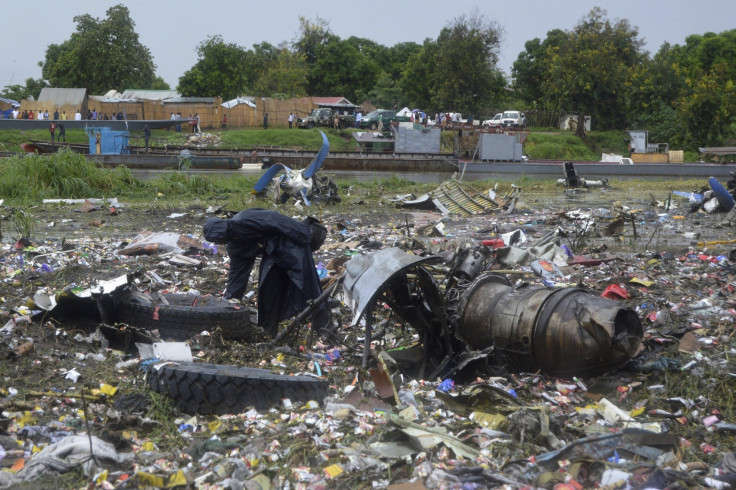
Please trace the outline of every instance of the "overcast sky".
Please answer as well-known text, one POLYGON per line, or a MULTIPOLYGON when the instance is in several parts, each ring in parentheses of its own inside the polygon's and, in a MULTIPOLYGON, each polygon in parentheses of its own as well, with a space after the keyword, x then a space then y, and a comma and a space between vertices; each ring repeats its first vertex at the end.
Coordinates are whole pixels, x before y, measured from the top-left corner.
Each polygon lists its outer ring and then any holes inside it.
POLYGON ((318 16, 328 21, 332 32, 344 39, 353 35, 370 39, 387 46, 402 42, 421 42, 428 37, 436 40, 439 30, 457 16, 470 13, 475 6, 486 17, 502 26, 505 32, 501 47, 500 66, 507 74, 527 40, 537 37, 543 40, 550 29, 572 29, 595 5, 605 9, 610 20, 625 18, 637 27, 648 51, 654 54, 663 43, 682 44, 688 35, 736 29, 736 0, 670 0, 663 2, 652 0, 538 0, 498 0, 466 1, 428 0, 414 1, 276 0, 255 2, 228 0, 128 0, 124 1, 92 0, 35 0, 31 2, 3 1, 4 27, 3 46, 0 50, 0 88, 12 84, 24 85, 26 77, 40 78, 42 72, 37 62, 44 61, 46 46, 67 40, 75 30, 74 16, 87 13, 101 20, 110 6, 122 3, 128 6, 141 42, 151 50, 158 74, 175 89, 180 76, 196 63, 196 46, 211 35, 220 34, 226 42, 249 48, 263 41, 276 45, 295 38, 299 28, 299 15, 314 20, 318 16))

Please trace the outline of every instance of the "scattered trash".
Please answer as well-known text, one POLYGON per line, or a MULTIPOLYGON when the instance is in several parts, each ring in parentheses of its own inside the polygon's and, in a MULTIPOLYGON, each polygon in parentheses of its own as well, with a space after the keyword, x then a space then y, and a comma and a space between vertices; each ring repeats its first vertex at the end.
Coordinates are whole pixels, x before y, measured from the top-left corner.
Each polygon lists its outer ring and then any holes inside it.
MULTIPOLYGON (((581 209, 561 211, 536 200, 531 207, 519 197, 509 208, 491 204, 478 213, 400 208, 372 213, 323 211, 329 238, 314 258, 326 302, 336 325, 319 336, 295 317, 293 330, 277 342, 256 328, 253 287, 240 303, 221 298, 230 265, 224 250, 200 238, 201 223, 219 206, 197 205, 175 219, 170 209, 145 222, 154 232, 111 237, 117 224, 96 229, 94 239, 85 236, 89 219, 65 221, 52 214, 43 219, 46 236, 12 237, 0 247, 2 290, 0 297, 0 353, 7 369, 0 395, 0 487, 13 487, 63 472, 74 487, 320 488, 324 487, 531 488, 625 488, 704 487, 727 488, 736 484, 736 458, 731 441, 736 430, 730 389, 736 374, 734 243, 716 225, 726 213, 709 217, 702 206, 688 214, 690 197, 673 193, 628 206, 629 202, 587 203, 590 193, 573 196, 581 209), (135 254, 119 253, 134 245, 135 254)), ((480 194, 494 201, 503 193, 490 189, 480 194)), ((92 203, 106 211, 110 203, 92 203)))

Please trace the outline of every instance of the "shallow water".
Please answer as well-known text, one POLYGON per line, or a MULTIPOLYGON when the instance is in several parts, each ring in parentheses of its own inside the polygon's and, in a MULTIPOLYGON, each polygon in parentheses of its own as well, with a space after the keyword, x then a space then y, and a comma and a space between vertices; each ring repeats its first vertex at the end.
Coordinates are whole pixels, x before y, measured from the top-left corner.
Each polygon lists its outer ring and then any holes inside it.
MULTIPOLYGON (((452 172, 400 172, 378 171, 358 171, 336 170, 328 171, 320 171, 320 175, 326 175, 332 178, 345 179, 352 179, 369 182, 389 178, 396 176, 419 183, 440 183, 455 176, 459 177, 460 173, 456 174, 452 172)), ((204 170, 188 171, 194 174, 201 175, 231 176, 235 175, 246 176, 261 176, 265 171, 259 168, 244 168, 236 171, 228 170, 204 170)), ((466 172, 462 177, 463 181, 495 180, 506 181, 518 180, 522 175, 518 174, 507 174, 472 172, 466 172)), ((132 170, 133 174, 140 179, 145 180, 152 179, 162 174, 172 172, 172 170, 132 170)), ((662 176, 616 176, 620 180, 661 180, 662 176)))
MULTIPOLYGON (((590 239, 591 246, 604 244, 612 251, 672 251, 681 252, 701 241, 729 240, 731 234, 730 229, 717 229, 713 226, 725 216, 721 213, 709 214, 689 214, 690 203, 684 198, 672 195, 670 210, 662 206, 670 196, 668 191, 641 191, 627 187, 625 183, 614 188, 567 191, 561 187, 556 191, 549 192, 529 191, 522 192, 518 207, 519 211, 537 211, 547 215, 564 211, 582 210, 593 212, 593 219, 602 227, 614 218, 613 206, 630 211, 635 210, 633 223, 627 222, 623 236, 615 238, 602 236, 590 239)), ((353 179, 367 182, 397 176, 419 183, 441 183, 453 177, 453 173, 441 172, 403 172, 399 174, 390 172, 337 171, 325 171, 324 174, 337 179, 353 179)), ((515 180, 520 176, 491 174, 467 173, 462 180, 468 182, 480 180, 515 180)), ((152 170, 135 170, 134 175, 144 181, 172 171, 152 170)), ((232 176, 234 171, 192 171, 198 175, 232 176)), ((246 176, 260 176, 263 172, 260 168, 239 170, 236 174, 246 176)), ((723 251, 733 249, 736 245, 716 245, 707 248, 723 251)), ((640 178, 630 180, 646 180, 640 178)))

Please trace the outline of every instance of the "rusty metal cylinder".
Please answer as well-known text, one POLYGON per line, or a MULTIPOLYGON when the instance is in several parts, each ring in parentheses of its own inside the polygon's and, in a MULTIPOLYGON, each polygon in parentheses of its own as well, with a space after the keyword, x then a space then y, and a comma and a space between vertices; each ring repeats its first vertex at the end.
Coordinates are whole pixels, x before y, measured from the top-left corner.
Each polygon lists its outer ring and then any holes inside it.
POLYGON ((526 284, 512 288, 505 279, 491 274, 486 274, 479 277, 466 291, 459 308, 458 334, 472 349, 481 350, 493 345, 495 357, 505 363, 509 369, 521 371, 541 371, 550 375, 563 377, 595 375, 620 367, 636 352, 643 334, 641 322, 635 311, 624 307, 615 301, 599 297, 581 288, 550 289, 526 284))

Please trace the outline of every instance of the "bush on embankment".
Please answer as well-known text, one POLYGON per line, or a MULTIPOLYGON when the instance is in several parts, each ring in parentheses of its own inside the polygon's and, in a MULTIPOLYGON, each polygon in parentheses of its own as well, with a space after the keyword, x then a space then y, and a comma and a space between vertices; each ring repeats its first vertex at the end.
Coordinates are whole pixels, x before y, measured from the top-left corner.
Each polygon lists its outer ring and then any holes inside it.
POLYGON ((525 142, 524 147, 524 152, 530 159, 537 160, 551 159, 552 160, 587 160, 589 161, 600 160, 600 154, 595 154, 581 139, 570 133, 530 133, 525 142))
POLYGON ((87 160, 84 156, 67 150, 51 155, 35 155, 25 154, 5 159, 0 166, 0 194, 5 198, 30 201, 51 198, 100 198, 109 195, 115 190, 140 186, 140 184, 127 169, 123 168, 111 171, 100 168, 87 160))

